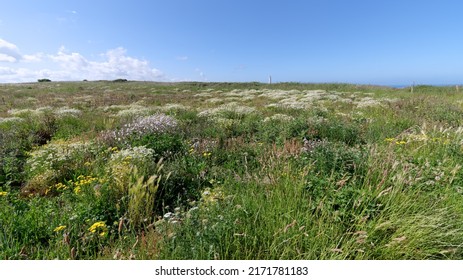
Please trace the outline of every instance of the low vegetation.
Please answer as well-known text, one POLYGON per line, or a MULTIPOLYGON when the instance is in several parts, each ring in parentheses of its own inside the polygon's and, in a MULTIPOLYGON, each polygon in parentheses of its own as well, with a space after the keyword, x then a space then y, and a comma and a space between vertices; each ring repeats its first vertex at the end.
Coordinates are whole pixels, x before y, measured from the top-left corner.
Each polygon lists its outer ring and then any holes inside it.
POLYGON ((342 84, 176 83, 117 82, 56 82, 0 85, 0 259, 462 259, 463 255, 463 94, 453 87, 417 86, 414 90, 342 84))

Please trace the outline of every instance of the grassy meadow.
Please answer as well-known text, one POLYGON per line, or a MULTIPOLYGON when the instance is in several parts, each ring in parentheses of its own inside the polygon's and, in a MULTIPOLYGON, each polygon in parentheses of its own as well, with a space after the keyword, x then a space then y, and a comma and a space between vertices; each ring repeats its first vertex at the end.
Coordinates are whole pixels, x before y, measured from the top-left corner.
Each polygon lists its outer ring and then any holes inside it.
POLYGON ((182 83, 102 82, 48 82, 24 84, 0 84, 0 259, 335 259, 463 259, 463 93, 454 87, 417 86, 413 90, 343 84, 182 83))

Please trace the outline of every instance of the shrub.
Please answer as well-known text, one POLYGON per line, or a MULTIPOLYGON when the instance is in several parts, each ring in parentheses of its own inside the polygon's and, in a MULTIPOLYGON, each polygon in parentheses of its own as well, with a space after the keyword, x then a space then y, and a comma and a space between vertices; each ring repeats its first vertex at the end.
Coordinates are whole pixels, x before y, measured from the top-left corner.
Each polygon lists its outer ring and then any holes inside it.
POLYGON ((132 122, 124 125, 121 129, 103 133, 102 140, 107 144, 111 146, 129 147, 144 146, 153 150, 154 152, 153 158, 158 160, 163 157, 168 157, 182 150, 183 146, 181 135, 178 132, 178 125, 176 120, 169 116, 162 114, 157 114, 151 116, 139 118, 132 122))
POLYGON ((128 80, 126 79, 116 79, 112 81, 116 83, 121 83, 128 82, 128 80))
POLYGON ((103 133, 102 138, 105 142, 126 145, 135 140, 142 138, 147 135, 158 135, 163 134, 172 133, 176 132, 177 128, 177 121, 173 118, 169 116, 162 114, 157 114, 146 117, 139 118, 132 122, 124 125, 121 129, 112 131, 108 131, 103 133))
POLYGON ((80 169, 84 168, 86 162, 89 162, 94 160, 100 149, 92 143, 84 142, 53 142, 37 149, 30 153, 26 163, 25 169, 28 182, 23 190, 27 193, 33 192, 43 194, 49 186, 62 180, 72 178, 75 172, 80 169))
POLYGON ((112 178, 121 183, 115 186, 121 188, 117 193, 125 193, 127 187, 124 182, 128 181, 130 179, 132 171, 135 167, 141 174, 150 174, 153 170, 155 165, 154 158, 155 153, 154 150, 142 146, 136 147, 124 149, 115 153, 111 155, 106 167, 106 173, 112 178))

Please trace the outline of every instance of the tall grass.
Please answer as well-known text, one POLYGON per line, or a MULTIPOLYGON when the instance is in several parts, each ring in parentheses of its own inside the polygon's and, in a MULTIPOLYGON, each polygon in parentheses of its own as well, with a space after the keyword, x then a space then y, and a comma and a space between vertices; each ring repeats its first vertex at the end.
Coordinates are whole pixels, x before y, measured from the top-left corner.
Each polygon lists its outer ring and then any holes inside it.
POLYGON ((462 140, 462 98, 454 87, 415 87, 413 94, 407 89, 343 84, 175 83, 171 84, 134 82, 120 83, 103 82, 0 85, 0 126, 0 259, 441 259, 461 259, 463 255, 462 140))

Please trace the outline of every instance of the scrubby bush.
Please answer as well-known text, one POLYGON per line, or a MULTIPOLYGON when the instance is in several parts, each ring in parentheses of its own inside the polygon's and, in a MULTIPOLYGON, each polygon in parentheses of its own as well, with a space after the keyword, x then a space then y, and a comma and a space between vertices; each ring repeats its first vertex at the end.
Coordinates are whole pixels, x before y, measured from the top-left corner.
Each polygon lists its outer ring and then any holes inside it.
POLYGON ((158 114, 150 116, 139 118, 132 122, 124 125, 121 129, 103 133, 102 140, 107 144, 111 146, 128 147, 144 146, 148 148, 153 149, 155 154, 154 158, 158 160, 163 157, 166 158, 182 150, 183 144, 181 136, 178 130, 178 125, 176 120, 169 116, 162 114, 158 114))
POLYGON ((95 160, 96 156, 99 152, 100 148, 89 142, 72 142, 56 141, 40 147, 30 153, 25 166, 26 177, 28 180, 23 190, 26 193, 34 193, 45 194, 46 190, 49 186, 59 182, 63 180, 72 178, 75 173, 85 169, 86 164, 95 160))
POLYGON ((116 79, 111 82, 120 83, 128 82, 128 80, 127 79, 123 79, 119 78, 121 79, 116 79))

